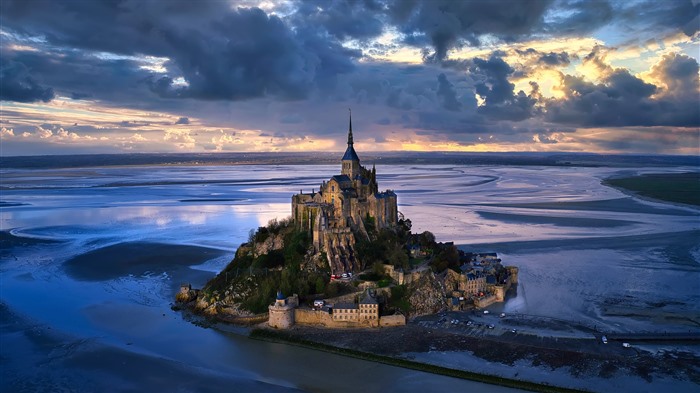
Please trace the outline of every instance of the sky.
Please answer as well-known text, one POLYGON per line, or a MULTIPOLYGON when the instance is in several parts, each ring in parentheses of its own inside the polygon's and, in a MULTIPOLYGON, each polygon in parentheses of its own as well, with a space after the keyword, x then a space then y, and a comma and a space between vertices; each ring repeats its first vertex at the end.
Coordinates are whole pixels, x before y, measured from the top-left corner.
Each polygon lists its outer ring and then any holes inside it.
POLYGON ((210 1, 150 0, 1 0, 0 11, 0 156, 98 153, 175 152, 342 151, 346 148, 348 109, 352 109, 354 138, 356 151, 575 152, 700 155, 700 0, 423 0, 220 0, 210 1))

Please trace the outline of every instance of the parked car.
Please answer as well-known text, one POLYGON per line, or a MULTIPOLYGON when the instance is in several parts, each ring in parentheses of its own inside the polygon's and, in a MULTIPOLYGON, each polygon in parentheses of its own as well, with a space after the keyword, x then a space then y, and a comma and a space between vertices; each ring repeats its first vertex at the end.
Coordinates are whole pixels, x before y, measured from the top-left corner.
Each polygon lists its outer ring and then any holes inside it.
POLYGON ((348 274, 347 273, 343 273, 342 276, 342 278, 346 279, 347 277, 348 279, 348 274))
POLYGON ((506 316, 506 314, 505 313, 501 313, 500 316, 500 318, 505 318, 506 316))
POLYGON ((511 333, 517 333, 517 330, 515 329, 511 329, 511 333))
POLYGON ((467 321, 466 324, 468 326, 472 326, 473 324, 473 322, 471 321, 467 321))
POLYGON ((629 348, 632 346, 629 343, 625 342, 623 342, 622 345, 624 348, 629 348))
POLYGON ((483 313, 484 314, 489 314, 489 311, 488 310, 484 310, 483 313))
POLYGON ((493 329, 496 327, 492 324, 489 324, 488 327, 489 329, 493 329))
POLYGON ((608 342, 608 340, 606 336, 602 336, 601 339, 601 340, 603 344, 607 344, 608 342))

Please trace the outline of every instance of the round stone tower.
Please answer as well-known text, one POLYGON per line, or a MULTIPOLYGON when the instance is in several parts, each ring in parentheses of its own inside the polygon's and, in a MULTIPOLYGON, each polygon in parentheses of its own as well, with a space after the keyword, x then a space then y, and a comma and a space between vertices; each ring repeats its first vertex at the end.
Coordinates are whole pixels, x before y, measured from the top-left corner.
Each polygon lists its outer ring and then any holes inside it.
POLYGON ((279 329, 287 329, 294 325, 294 306, 288 303, 281 291, 278 291, 275 303, 269 306, 269 315, 268 326, 279 329))

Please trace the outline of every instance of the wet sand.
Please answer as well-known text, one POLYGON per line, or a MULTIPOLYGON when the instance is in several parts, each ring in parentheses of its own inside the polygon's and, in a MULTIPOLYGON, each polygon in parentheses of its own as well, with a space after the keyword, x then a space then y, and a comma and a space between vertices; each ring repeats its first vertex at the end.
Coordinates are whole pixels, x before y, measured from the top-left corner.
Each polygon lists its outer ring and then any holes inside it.
POLYGON ((139 276, 146 274, 172 273, 192 265, 196 265, 228 253, 221 250, 196 246, 141 242, 132 242, 128 243, 121 243, 97 249, 74 257, 65 262, 64 266, 67 274, 78 280, 89 281, 103 281, 130 275, 139 276))
POLYGON ((451 313, 447 314, 447 321, 456 318, 461 322, 457 326, 439 320, 440 316, 422 317, 402 327, 378 329, 328 329, 306 326, 297 326, 286 332, 295 338, 380 355, 406 359, 451 368, 474 371, 486 374, 576 389, 599 391, 611 391, 619 377, 628 378, 628 390, 645 389, 653 382, 657 386, 667 386, 678 392, 694 391, 696 386, 700 384, 700 358, 692 353, 681 350, 660 351, 655 354, 644 350, 624 348, 616 342, 606 345, 600 342, 599 336, 568 324, 557 326, 560 322, 535 319, 528 321, 522 319, 512 326, 529 327, 540 325, 535 330, 541 330, 542 326, 570 330, 571 337, 516 333, 510 332, 510 328, 467 327, 463 322, 468 319, 465 313, 451 313), (467 366, 454 361, 466 353, 471 360, 467 366), (537 369, 550 370, 541 375, 531 372, 537 369), (524 372, 522 376, 513 373, 513 367, 524 372), (552 374, 558 374, 554 383, 552 374))
POLYGON ((4 304, 0 302, 0 346, 2 353, 0 360, 0 390, 13 393, 59 391, 82 392, 160 392, 221 392, 226 386, 238 392, 280 392, 301 391, 287 386, 281 386, 245 377, 237 377, 191 366, 186 363, 152 355, 133 352, 130 343, 124 343, 125 349, 105 345, 92 338, 76 338, 53 331, 50 326, 35 323, 14 313, 4 304))

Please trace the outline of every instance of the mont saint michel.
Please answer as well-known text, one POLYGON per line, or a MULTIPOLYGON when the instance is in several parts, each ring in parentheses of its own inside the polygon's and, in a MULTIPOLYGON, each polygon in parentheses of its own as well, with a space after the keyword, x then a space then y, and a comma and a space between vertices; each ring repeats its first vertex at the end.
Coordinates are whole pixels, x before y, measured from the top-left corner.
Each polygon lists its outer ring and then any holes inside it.
POLYGON ((362 166, 353 141, 352 118, 350 114, 347 137, 347 147, 340 161, 341 173, 323 182, 318 189, 293 195, 291 205, 292 217, 280 220, 274 219, 267 225, 250 234, 249 242, 240 246, 233 261, 199 292, 184 284, 177 300, 204 314, 233 322, 249 324, 267 320, 270 327, 286 329, 298 324, 336 328, 400 326, 406 324, 406 318, 448 311, 480 309, 505 300, 508 293, 518 283, 518 268, 513 266, 503 266, 496 253, 465 253, 452 243, 438 243, 431 232, 411 233, 412 222, 398 211, 397 195, 393 190, 379 191, 376 166, 370 170, 362 166))
POLYGON ((362 166, 353 145, 352 119, 350 116, 348 133, 347 148, 341 160, 342 169, 341 174, 333 176, 321 185, 318 192, 302 193, 292 196, 292 218, 296 227, 311 234, 315 252, 325 252, 331 269, 331 273, 338 274, 361 271, 364 266, 358 259, 353 248, 356 242, 355 234, 369 238, 366 225, 370 222, 374 229, 394 228, 398 222, 397 195, 390 190, 379 193, 375 167, 369 170, 362 166))

